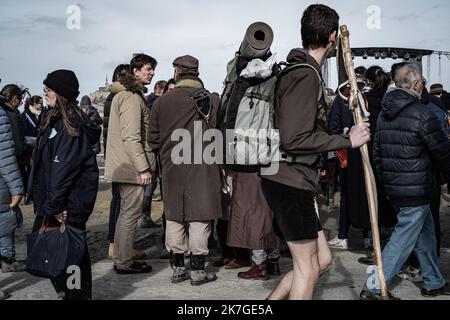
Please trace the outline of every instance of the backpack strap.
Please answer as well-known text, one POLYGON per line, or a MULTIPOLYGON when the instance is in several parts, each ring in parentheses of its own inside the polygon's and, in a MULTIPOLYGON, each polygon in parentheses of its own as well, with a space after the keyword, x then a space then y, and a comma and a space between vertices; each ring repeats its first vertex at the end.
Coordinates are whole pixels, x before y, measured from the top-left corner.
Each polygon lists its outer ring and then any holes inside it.
POLYGON ((302 68, 308 68, 314 71, 317 76, 318 76, 320 84, 319 97, 318 95, 317 101, 319 102, 324 94, 324 83, 322 78, 318 70, 309 64, 303 63, 290 63, 292 64, 286 63, 282 63, 279 65, 285 65, 285 68, 281 70, 280 75, 281 76, 285 75, 291 71, 302 68))
POLYGON ((203 88, 200 88, 191 93, 190 96, 192 99, 195 107, 200 117, 201 118, 205 120, 209 128, 210 124, 210 120, 212 108, 212 103, 209 91, 203 88))

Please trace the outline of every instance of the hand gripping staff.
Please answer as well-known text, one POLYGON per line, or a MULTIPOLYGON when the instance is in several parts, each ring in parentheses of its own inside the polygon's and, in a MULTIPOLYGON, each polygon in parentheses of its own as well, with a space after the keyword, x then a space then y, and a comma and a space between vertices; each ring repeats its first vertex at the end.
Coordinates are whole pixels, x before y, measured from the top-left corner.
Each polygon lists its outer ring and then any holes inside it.
MULTIPOLYGON (((367 144, 360 148, 363 164, 366 192, 368 200, 370 218, 374 249, 381 292, 382 299, 388 299, 388 294, 383 267, 380 238, 378 226, 378 210, 377 191, 374 174, 369 159, 369 153, 367 144)), ((350 95, 353 100, 352 105, 350 105, 353 115, 354 121, 356 125, 368 120, 370 115, 367 111, 366 106, 366 102, 362 94, 358 88, 357 84, 349 38, 349 31, 346 25, 340 27, 341 34, 339 40, 338 52, 337 56, 338 70, 344 70, 341 65, 344 64, 348 81, 343 83, 341 78, 339 82, 343 84, 339 87, 345 86, 348 82, 350 86, 350 95)), ((341 77, 346 76, 341 71, 341 77)))

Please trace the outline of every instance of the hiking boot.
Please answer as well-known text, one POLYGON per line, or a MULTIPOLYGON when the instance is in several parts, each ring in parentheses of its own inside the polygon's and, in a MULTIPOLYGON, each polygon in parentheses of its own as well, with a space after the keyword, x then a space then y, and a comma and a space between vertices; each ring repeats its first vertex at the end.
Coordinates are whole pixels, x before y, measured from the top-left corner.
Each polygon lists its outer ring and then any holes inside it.
POLYGON ((191 255, 190 263, 191 271, 190 273, 191 283, 192 286, 197 286, 205 284, 217 280, 217 277, 215 273, 209 273, 205 271, 205 256, 201 255, 191 255))
POLYGON ((0 290, 0 300, 5 300, 9 298, 10 297, 12 296, 8 293, 0 290))
MULTIPOLYGON (((376 294, 371 292, 365 289, 363 289, 360 294, 361 301, 362 300, 383 300, 383 299, 380 292, 376 294)), ((388 300, 401 300, 401 299, 396 297, 389 292, 388 293, 388 300)))
POLYGON ((281 274, 279 263, 279 258, 275 259, 268 259, 267 268, 268 266, 268 274, 274 276, 280 276, 281 274))
POLYGON ((148 273, 152 271, 152 267, 144 262, 138 262, 134 261, 132 265, 129 267, 124 269, 115 267, 114 265, 114 271, 118 274, 133 274, 148 273))
POLYGON ((333 249, 348 250, 348 239, 339 239, 339 237, 337 236, 328 242, 329 247, 333 249))
POLYGON ((398 277, 404 280, 408 280, 414 283, 418 283, 423 282, 423 276, 422 276, 420 268, 416 268, 411 266, 409 266, 407 267, 396 275, 398 277))
POLYGON ((244 272, 239 272, 237 276, 242 279, 251 280, 268 280, 269 278, 267 263, 265 260, 262 264, 252 266, 248 271, 244 272))
POLYGON ((22 261, 16 261, 15 258, 7 258, 3 257, 3 261, 1 267, 3 273, 16 272, 22 272, 26 271, 26 263, 22 261))
POLYGON ((422 296, 427 297, 434 297, 442 295, 446 295, 446 296, 450 295, 450 286, 447 282, 443 287, 436 289, 428 289, 422 288, 421 291, 422 296))
POLYGON ((170 263, 172 270, 171 282, 175 284, 180 283, 190 278, 189 272, 186 269, 184 259, 184 255, 183 253, 179 254, 176 254, 172 252, 170 252, 169 256, 170 260, 170 263))

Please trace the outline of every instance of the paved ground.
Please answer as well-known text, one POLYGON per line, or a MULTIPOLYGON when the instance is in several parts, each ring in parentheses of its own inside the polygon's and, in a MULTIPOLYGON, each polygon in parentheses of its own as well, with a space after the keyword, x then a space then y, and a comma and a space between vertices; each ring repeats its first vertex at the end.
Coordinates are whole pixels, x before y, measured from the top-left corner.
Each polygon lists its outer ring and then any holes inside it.
MULTIPOLYGON (((110 194, 109 184, 102 182, 95 210, 88 224, 88 240, 93 266, 93 297, 100 300, 115 299, 159 299, 196 300, 200 299, 223 300, 254 300, 265 299, 280 278, 273 278, 267 281, 246 281, 237 278, 237 271, 209 268, 210 270, 218 272, 218 281, 198 287, 193 287, 187 282, 173 286, 169 281, 170 273, 168 261, 158 259, 161 248, 161 229, 139 229, 135 246, 146 250, 148 261, 153 267, 154 271, 146 275, 117 275, 112 269, 112 263, 107 257, 108 242, 107 237, 110 194)), ((358 263, 357 259, 365 255, 363 250, 334 252, 334 265, 331 271, 321 278, 317 288, 315 299, 322 300, 352 300, 357 298, 366 277, 367 266, 358 263)), ((12 299, 46 300, 58 299, 49 281, 31 276, 26 273, 0 274, 0 288, 12 293, 12 299)), ((32 206, 24 206, 25 226, 16 234, 18 258, 23 260, 26 256, 25 235, 30 232, 33 220, 32 206)), ((422 298, 417 287, 409 281, 401 281, 392 292, 403 299, 417 300, 422 298)), ((338 209, 328 210, 322 205, 321 218, 329 236, 334 236, 338 214, 338 209)), ((444 247, 450 248, 450 208, 445 201, 441 211, 444 247)), ((444 248, 440 261, 442 273, 450 280, 450 251, 444 248)), ((153 210, 153 217, 156 221, 162 213, 162 202, 157 202, 153 210)), ((289 258, 281 258, 281 271, 288 271, 291 263, 289 258)), ((217 254, 216 249, 208 259, 210 263, 217 254)))

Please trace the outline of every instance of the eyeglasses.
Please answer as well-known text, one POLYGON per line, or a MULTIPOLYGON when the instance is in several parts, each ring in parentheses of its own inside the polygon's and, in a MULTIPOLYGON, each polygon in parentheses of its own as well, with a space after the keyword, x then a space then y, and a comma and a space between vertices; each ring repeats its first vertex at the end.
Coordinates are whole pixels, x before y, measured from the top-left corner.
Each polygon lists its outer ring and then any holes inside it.
POLYGON ((43 89, 44 93, 48 93, 53 91, 47 87, 44 87, 43 89))

